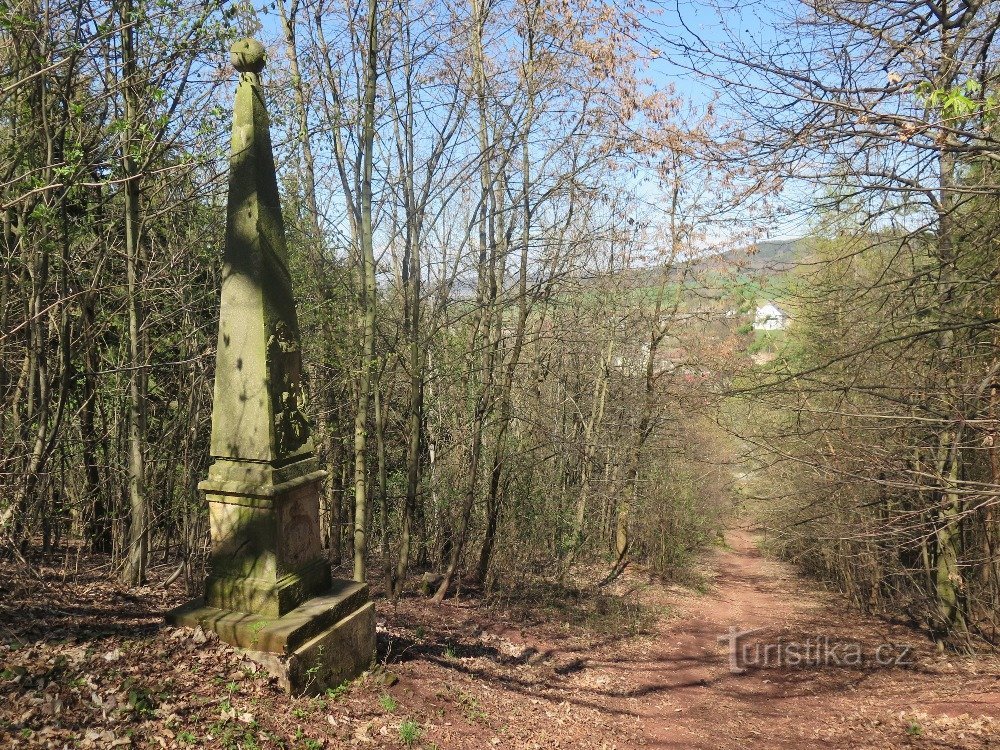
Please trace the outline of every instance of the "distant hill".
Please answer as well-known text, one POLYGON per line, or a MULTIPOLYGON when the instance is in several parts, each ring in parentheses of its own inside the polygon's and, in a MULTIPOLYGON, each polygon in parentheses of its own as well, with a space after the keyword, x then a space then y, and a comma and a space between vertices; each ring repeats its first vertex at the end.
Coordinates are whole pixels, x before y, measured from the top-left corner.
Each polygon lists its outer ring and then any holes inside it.
POLYGON ((708 256, 698 261, 696 269, 708 271, 742 271, 767 275, 787 272, 803 259, 807 251, 807 237, 794 239, 768 240, 757 243, 749 248, 744 247, 708 256))
MULTIPOLYGON (((668 285, 676 289, 682 286, 699 289, 701 296, 708 298, 715 297, 724 292, 734 278, 755 277, 759 283, 776 282, 783 274, 805 260, 808 250, 808 237, 794 239, 768 240, 749 246, 704 255, 691 261, 679 260, 667 269, 668 285)), ((663 282, 663 266, 639 266, 618 271, 613 275, 634 293, 657 289, 663 282)), ((603 273, 582 274, 577 278, 584 287, 596 281, 607 278, 603 273)))
POLYGON ((787 240, 769 240, 757 244, 755 253, 749 254, 750 263, 758 268, 776 271, 776 272, 787 271, 803 259, 803 255, 807 252, 805 238, 787 240))

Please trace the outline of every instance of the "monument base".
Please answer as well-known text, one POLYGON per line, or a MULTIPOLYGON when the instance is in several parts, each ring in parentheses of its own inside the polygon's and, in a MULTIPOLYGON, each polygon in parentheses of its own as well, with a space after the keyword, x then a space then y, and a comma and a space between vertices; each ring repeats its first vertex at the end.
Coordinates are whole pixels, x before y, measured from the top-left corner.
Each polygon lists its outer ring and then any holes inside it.
POLYGON ((372 665, 375 655, 375 627, 374 604, 368 600, 368 588, 366 584, 334 578, 331 591, 312 598, 283 616, 274 618, 208 606, 199 598, 169 612, 166 616, 167 623, 183 627, 201 627, 218 635, 221 640, 245 651, 247 657, 263 666, 287 692, 294 695, 317 694, 358 676, 372 665))

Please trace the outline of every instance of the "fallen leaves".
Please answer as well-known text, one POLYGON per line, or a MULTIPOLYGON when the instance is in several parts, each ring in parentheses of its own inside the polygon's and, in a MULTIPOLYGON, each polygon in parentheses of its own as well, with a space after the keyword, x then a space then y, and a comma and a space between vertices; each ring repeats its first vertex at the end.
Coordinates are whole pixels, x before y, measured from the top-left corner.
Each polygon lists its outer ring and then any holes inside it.
POLYGON ((95 730, 87 730, 79 746, 84 749, 93 748, 110 748, 127 747, 132 745, 132 741, 131 737, 117 737, 114 732, 107 730, 101 731, 95 730))
MULTIPOLYGON (((633 670, 666 684, 684 659, 717 660, 724 675, 726 654, 683 632, 685 620, 677 618, 647 639, 598 637, 583 629, 537 619, 527 623, 472 600, 442 607, 404 598, 394 609, 380 603, 378 630, 384 664, 351 686, 316 698, 287 698, 257 664, 205 631, 162 627, 159 612, 171 604, 152 586, 141 603, 130 601, 115 632, 100 634, 93 621, 75 631, 64 617, 57 637, 38 631, 29 638, 18 631, 0 650, 0 747, 185 750, 190 747, 276 748, 403 748, 399 723, 403 716, 421 726, 423 746, 450 750, 579 748, 589 750, 626 750, 640 746, 643 728, 636 714, 655 710, 656 722, 711 737, 717 748, 764 746, 778 728, 768 700, 786 690, 793 696, 781 704, 789 718, 809 716, 809 725, 780 727, 791 747, 824 743, 836 747, 850 746, 844 738, 872 737, 868 747, 907 747, 918 741, 960 748, 986 747, 983 739, 1000 734, 997 720, 967 710, 977 699, 963 697, 974 687, 986 692, 999 672, 991 662, 938 658, 922 662, 921 671, 878 677, 842 688, 831 686, 825 673, 759 675, 754 682, 701 682, 679 692, 643 692, 633 670), (888 712, 883 694, 892 686, 939 701, 888 712), (400 709, 385 716, 378 702, 389 691, 400 709), (815 711, 818 702, 835 715, 815 711)), ((796 578, 772 576, 776 586, 802 586, 796 578)), ((843 627, 857 630, 859 622, 838 611, 843 627)), ((669 592, 674 599, 693 596, 680 588, 669 592)))

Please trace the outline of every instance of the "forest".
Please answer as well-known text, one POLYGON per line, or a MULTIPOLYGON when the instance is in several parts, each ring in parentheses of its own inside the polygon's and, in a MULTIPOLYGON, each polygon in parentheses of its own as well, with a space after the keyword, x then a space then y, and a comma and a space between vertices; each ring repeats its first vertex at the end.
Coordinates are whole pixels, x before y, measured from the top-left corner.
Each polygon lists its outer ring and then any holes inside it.
MULTIPOLYGON (((863 719, 887 733, 874 747, 989 747, 1000 728, 1000 694, 987 678, 1000 673, 1000 284, 1000 141, 1000 3, 992 0, 650 0, 278 0, 258 5, 242 0, 7 0, 0 7, 0 689, 0 741, 43 747, 501 747, 610 746, 745 747, 767 707, 748 697, 707 745, 693 739, 717 728, 681 681, 663 692, 681 708, 651 707, 628 671, 590 674, 578 654, 649 648, 637 661, 706 685, 715 673, 656 649, 668 640, 716 650, 728 626, 770 629, 779 641, 819 629, 864 641, 885 626, 921 653, 918 687, 906 698, 907 669, 876 671, 867 690, 882 701, 863 719), (319 540, 333 575, 369 585, 375 602, 378 669, 309 703, 290 703, 235 648, 162 625, 165 611, 203 593, 214 537, 203 482, 214 459, 211 437, 236 81, 229 48, 244 37, 262 41, 266 62, 258 82, 267 114, 301 345, 303 402, 320 468, 319 540), (205 698, 193 709, 144 682, 143 662, 169 667, 196 654, 206 669, 178 677, 177 689, 205 698), (963 707, 967 736, 931 707, 965 693, 981 698, 963 707), (597 690, 554 730, 552 713, 580 691, 597 690), (797 603, 814 597, 837 614, 816 624, 797 603)), ((772 745, 808 746, 792 711, 772 745)), ((839 671, 817 671, 834 702, 847 694, 839 671)), ((822 747, 869 747, 831 727, 822 747)))

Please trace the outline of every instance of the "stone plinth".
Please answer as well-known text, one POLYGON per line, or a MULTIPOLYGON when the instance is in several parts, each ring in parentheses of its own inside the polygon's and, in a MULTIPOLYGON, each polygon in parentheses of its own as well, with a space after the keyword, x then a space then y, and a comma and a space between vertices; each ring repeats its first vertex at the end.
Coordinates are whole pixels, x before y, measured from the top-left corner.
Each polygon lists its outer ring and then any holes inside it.
POLYGON ((195 600, 169 613, 167 620, 176 626, 199 627, 214 632, 225 642, 245 650, 247 656, 262 665, 291 694, 317 694, 355 677, 370 666, 375 656, 375 631, 374 606, 368 599, 368 585, 335 578, 328 593, 314 597, 279 618, 209 606, 202 600, 195 600))
POLYGON ((208 502, 212 545, 204 598, 171 612, 166 619, 177 625, 200 626, 247 652, 267 667, 291 692, 309 692, 355 677, 371 664, 374 654, 374 615, 365 584, 333 580, 320 543, 318 501, 324 472, 319 469, 305 411, 300 340, 266 109, 259 77, 265 64, 264 48, 255 40, 242 40, 233 46, 231 60, 240 74, 235 103, 210 450, 213 460, 207 479, 199 484, 208 502))
POLYGON ((329 567, 323 558, 319 540, 318 494, 323 472, 315 471, 271 487, 237 488, 231 483, 208 480, 199 484, 209 503, 210 526, 213 543, 205 592, 205 603, 212 607, 258 613, 270 617, 279 617, 296 608, 312 595, 326 591, 330 584, 329 567))

